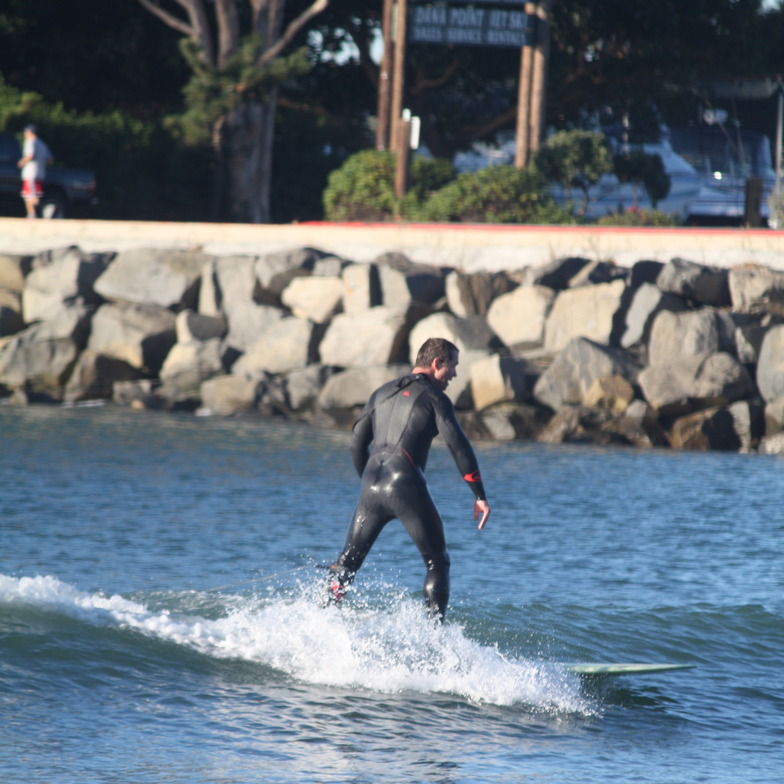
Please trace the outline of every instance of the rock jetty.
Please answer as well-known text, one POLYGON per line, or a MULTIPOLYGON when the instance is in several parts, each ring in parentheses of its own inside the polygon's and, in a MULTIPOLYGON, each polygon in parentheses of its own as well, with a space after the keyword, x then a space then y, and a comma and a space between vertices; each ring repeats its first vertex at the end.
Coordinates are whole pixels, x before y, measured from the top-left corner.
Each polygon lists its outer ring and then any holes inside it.
POLYGON ((307 247, 272 253, 216 256, 197 251, 154 248, 95 253, 71 245, 34 254, 0 253, 0 402, 9 405, 80 402, 104 399, 135 408, 196 411, 223 416, 247 414, 293 418, 330 426, 348 427, 374 387, 410 369, 417 347, 429 336, 442 336, 461 348, 460 372, 448 389, 468 433, 477 439, 606 444, 784 454, 784 272, 755 264, 718 268, 676 257, 667 263, 642 259, 630 267, 576 257, 512 271, 465 273, 458 269, 417 264, 400 253, 385 253, 371 262, 356 263, 321 250, 307 247))

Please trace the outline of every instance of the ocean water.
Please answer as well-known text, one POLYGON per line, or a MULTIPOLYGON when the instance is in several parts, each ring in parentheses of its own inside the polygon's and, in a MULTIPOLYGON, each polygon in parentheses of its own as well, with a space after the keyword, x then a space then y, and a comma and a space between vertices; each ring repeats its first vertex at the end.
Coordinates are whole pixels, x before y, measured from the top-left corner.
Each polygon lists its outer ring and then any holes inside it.
POLYGON ((494 513, 485 531, 475 530, 470 497, 444 448, 435 444, 427 474, 444 519, 452 558, 452 600, 445 625, 435 625, 424 616, 420 589, 425 569, 399 523, 389 524, 341 607, 321 607, 322 568, 340 549, 357 493, 346 434, 257 419, 220 419, 97 408, 4 408, 0 416, 0 781, 29 784, 394 783, 470 784, 648 782, 741 784, 781 782, 784 769, 784 570, 782 566, 784 460, 771 456, 559 447, 521 443, 476 445, 494 513), (694 670, 584 681, 565 666, 571 662, 665 662, 695 665, 694 670))

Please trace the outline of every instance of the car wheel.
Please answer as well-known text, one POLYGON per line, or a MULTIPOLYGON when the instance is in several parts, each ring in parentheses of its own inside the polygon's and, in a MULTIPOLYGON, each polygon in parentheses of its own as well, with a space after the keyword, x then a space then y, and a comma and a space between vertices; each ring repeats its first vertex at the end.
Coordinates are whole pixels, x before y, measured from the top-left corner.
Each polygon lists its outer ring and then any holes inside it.
POLYGON ((60 219, 65 217, 66 209, 65 199, 58 193, 50 193, 44 195, 40 203, 40 213, 42 218, 51 219, 60 219))

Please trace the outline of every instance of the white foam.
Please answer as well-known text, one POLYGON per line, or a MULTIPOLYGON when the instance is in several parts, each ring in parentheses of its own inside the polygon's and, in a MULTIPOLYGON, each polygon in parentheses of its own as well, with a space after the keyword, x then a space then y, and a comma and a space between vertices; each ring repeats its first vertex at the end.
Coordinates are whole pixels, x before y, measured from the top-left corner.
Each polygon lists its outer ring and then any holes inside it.
POLYGON ((505 656, 496 648, 469 639, 458 624, 438 625, 428 620, 420 601, 401 596, 384 609, 346 606, 322 608, 305 590, 289 595, 253 599, 234 597, 229 614, 216 620, 177 614, 169 610, 155 611, 123 597, 84 592, 51 576, 16 578, 0 575, 0 603, 23 604, 56 611, 95 625, 133 629, 153 637, 186 646, 210 656, 258 662, 305 682, 394 693, 406 692, 451 694, 474 702, 506 706, 522 705, 547 712, 594 713, 595 708, 580 690, 579 679, 556 665, 505 656))

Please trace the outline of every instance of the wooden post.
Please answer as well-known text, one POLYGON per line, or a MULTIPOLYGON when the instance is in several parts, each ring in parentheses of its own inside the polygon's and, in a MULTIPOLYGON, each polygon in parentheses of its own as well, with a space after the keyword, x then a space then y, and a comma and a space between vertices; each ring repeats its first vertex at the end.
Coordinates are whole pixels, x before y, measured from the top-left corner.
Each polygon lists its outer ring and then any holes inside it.
POLYGON ((405 82, 405 65, 407 22, 407 0, 397 0, 397 12, 395 16, 396 22, 394 26, 394 59, 390 129, 390 137, 392 148, 398 149, 397 141, 399 136, 397 127, 402 113, 405 82))
MULTIPOLYGON (((405 195, 408 189, 410 169, 411 147, 411 128, 412 124, 409 116, 400 117, 396 125, 397 133, 394 147, 396 154, 395 195, 397 199, 402 199, 405 195)), ((408 111, 404 114, 408 115, 408 111)))
MULTIPOLYGON (((522 169, 527 165, 529 156, 529 121, 531 102, 531 79, 533 56, 533 46, 529 44, 521 48, 521 59, 519 80, 516 131, 515 168, 522 169)), ((525 4, 525 12, 530 19, 535 13, 536 9, 535 4, 531 2, 525 4)))
POLYGON ((534 53, 533 59, 531 97, 531 107, 529 123, 529 156, 539 149, 544 126, 546 102, 546 81, 549 58, 550 38, 551 0, 542 0, 537 9, 537 43, 534 53))
POLYGON ((388 150, 390 146, 390 105, 392 89, 391 78, 393 70, 394 53, 392 36, 394 0, 383 0, 382 23, 383 51, 379 72, 377 116, 376 150, 388 150))

